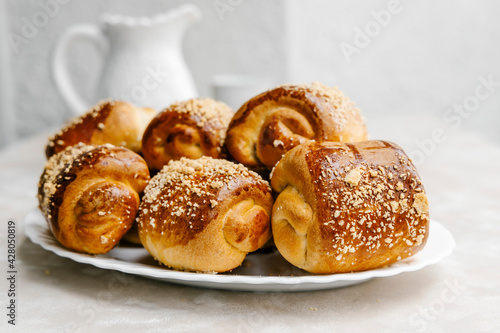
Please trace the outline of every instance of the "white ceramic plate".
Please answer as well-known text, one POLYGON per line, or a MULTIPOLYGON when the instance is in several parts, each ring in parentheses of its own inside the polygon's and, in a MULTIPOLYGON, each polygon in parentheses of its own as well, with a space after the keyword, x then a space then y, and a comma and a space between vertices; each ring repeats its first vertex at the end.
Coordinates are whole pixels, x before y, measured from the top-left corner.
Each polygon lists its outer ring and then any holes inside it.
POLYGON ((25 231, 29 238, 35 243, 59 256, 72 259, 77 262, 93 265, 100 268, 113 270, 168 282, 192 286, 220 289, 251 291, 305 291, 337 288, 361 283, 376 277, 387 277, 406 272, 415 271, 432 264, 436 263, 451 253, 455 245, 453 237, 449 231, 436 221, 431 221, 429 237, 425 248, 414 256, 386 267, 362 272, 327 275, 312 275, 289 264, 275 249, 261 250, 248 255, 243 264, 229 273, 217 274, 207 274, 175 271, 158 265, 144 248, 139 247, 119 245, 107 254, 95 256, 73 252, 62 247, 52 235, 45 220, 40 212, 36 210, 27 215, 25 219, 25 231))

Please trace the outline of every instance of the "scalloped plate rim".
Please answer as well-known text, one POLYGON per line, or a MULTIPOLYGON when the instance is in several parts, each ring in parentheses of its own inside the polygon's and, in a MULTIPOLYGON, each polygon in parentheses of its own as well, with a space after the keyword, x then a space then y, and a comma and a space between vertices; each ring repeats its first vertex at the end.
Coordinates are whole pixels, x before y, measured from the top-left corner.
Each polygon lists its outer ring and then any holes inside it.
POLYGON ((326 275, 283 276, 239 275, 209 274, 178 271, 158 266, 152 266, 141 263, 127 261, 115 258, 91 255, 74 252, 63 247, 50 235, 50 239, 46 239, 49 228, 41 213, 36 208, 25 216, 25 232, 32 242, 61 257, 67 258, 79 263, 89 264, 102 269, 108 269, 168 282, 194 286, 222 289, 250 291, 298 291, 317 290, 337 288, 364 282, 377 277, 387 277, 396 275, 401 273, 415 271, 436 263, 452 253, 455 246, 455 242, 451 233, 437 221, 431 219, 429 238, 423 250, 411 257, 389 266, 367 271, 326 275), (431 245, 434 251, 431 256, 425 257, 431 245))

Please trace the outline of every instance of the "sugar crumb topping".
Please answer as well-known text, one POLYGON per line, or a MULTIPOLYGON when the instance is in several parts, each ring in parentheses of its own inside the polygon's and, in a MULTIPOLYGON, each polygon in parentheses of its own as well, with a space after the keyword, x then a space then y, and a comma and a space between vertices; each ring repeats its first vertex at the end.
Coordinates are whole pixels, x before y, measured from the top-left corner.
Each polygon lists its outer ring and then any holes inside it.
POLYGON ((223 102, 217 101, 210 98, 197 98, 171 104, 165 111, 172 111, 180 113, 186 113, 195 116, 197 120, 197 126, 202 127, 208 124, 212 125, 218 132, 219 137, 223 139, 225 138, 227 128, 234 114, 233 110, 223 102))
MULTIPOLYGON (((314 182, 319 207, 326 207, 320 211, 322 221, 328 221, 320 225, 326 232, 333 233, 329 255, 345 260, 345 254, 368 250, 372 252, 382 248, 390 249, 403 242, 404 246, 421 245, 427 231, 425 224, 428 220, 428 202, 421 181, 416 173, 411 172, 413 167, 406 156, 398 155, 399 163, 386 164, 382 165, 364 161, 348 161, 341 165, 331 162, 335 157, 327 158, 325 152, 325 158, 319 160, 315 154, 311 156, 309 167, 316 170, 318 176, 314 182)), ((405 252, 405 257, 409 255, 410 247, 405 252)))
MULTIPOLYGON (((163 167, 161 171, 150 180, 144 192, 143 202, 152 206, 160 205, 170 210, 172 216, 180 216, 184 214, 191 216, 195 213, 200 206, 199 202, 203 202, 212 209, 216 207, 218 203, 214 194, 224 186, 230 190, 232 182, 237 180, 239 177, 252 178, 256 183, 264 185, 270 191, 269 185, 267 181, 263 180, 261 176, 242 165, 230 162, 231 161, 204 156, 196 160, 190 159, 184 157, 179 160, 173 160, 163 167)), ((141 214, 148 214, 148 205, 141 205, 141 214)))
MULTIPOLYGON (((96 118, 103 109, 107 106, 113 106, 116 102, 112 100, 102 100, 86 112, 83 114, 75 118, 70 122, 64 126, 56 133, 53 136, 49 137, 49 146, 58 137, 62 136, 65 132, 69 130, 82 123, 85 118, 90 117, 96 118)), ((104 129, 104 123, 100 123, 97 125, 100 130, 104 129)), ((64 145, 64 141, 60 140, 56 140, 56 144, 60 145, 64 145)))
POLYGON ((427 213, 429 209, 428 199, 426 195, 423 193, 418 193, 414 195, 414 201, 412 207, 416 210, 418 215, 427 213))
MULTIPOLYGON (((50 204, 53 203, 52 199, 58 188, 58 183, 60 179, 70 180, 65 174, 73 167, 74 163, 78 163, 79 159, 88 153, 91 154, 104 149, 109 150, 116 147, 108 143, 99 146, 91 145, 87 145, 79 142, 77 145, 67 147, 67 148, 57 154, 51 156, 44 166, 44 171, 40 179, 39 186, 41 189, 42 195, 38 195, 38 199, 41 200, 40 207, 45 214, 49 214, 50 210, 50 204)), ((103 211, 99 211, 98 215, 103 217, 107 213, 103 211)), ((93 168, 93 165, 88 166, 93 168)))
POLYGON ((345 182, 353 186, 359 185, 358 184, 361 178, 361 171, 363 171, 359 168, 355 168, 357 169, 350 170, 347 174, 344 179, 345 182))
POLYGON ((329 112, 331 116, 335 116, 337 119, 337 125, 342 128, 346 123, 348 118, 352 116, 359 117, 364 122, 364 117, 362 117, 360 111, 350 99, 341 91, 336 87, 331 87, 318 82, 313 82, 310 84, 289 84, 279 85, 278 88, 292 89, 290 90, 299 89, 309 91, 325 99, 327 104, 333 106, 329 112))
POLYGON ((44 168, 44 172, 41 177, 39 186, 42 186, 42 194, 43 192, 41 207, 44 212, 48 213, 49 204, 53 195, 57 190, 56 186, 58 177, 62 174, 65 169, 69 169, 76 158, 81 155, 94 149, 95 149, 95 146, 80 143, 78 144, 67 148, 61 152, 52 156, 46 163, 44 168))

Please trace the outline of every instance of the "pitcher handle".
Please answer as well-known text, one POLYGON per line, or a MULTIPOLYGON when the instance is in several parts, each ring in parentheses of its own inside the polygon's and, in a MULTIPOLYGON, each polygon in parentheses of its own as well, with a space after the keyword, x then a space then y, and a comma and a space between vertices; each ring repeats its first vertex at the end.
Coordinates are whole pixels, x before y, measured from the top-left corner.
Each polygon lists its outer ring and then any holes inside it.
POLYGON ((56 46, 53 54, 51 68, 53 78, 58 89, 63 98, 74 114, 79 115, 89 108, 89 103, 85 102, 74 86, 70 77, 68 69, 68 52, 75 42, 83 40, 89 40, 95 44, 105 55, 109 49, 108 41, 106 37, 99 26, 91 24, 77 24, 68 29, 61 37, 56 46))

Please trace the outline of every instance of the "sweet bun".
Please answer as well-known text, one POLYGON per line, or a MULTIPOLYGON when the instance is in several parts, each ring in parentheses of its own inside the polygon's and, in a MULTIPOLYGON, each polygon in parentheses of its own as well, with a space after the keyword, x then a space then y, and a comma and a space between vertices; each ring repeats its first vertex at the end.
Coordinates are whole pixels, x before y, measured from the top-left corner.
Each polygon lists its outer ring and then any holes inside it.
POLYGON ((122 146, 138 153, 141 151, 141 142, 144 131, 150 121, 156 114, 155 110, 148 108, 140 108, 126 102, 120 101, 103 101, 81 116, 76 118, 69 124, 64 127, 57 133, 50 138, 45 150, 47 158, 63 150, 67 147, 80 143, 98 145, 108 143, 118 146, 122 146))
POLYGON ((215 158, 221 158, 225 157, 223 146, 227 128, 234 112, 224 103, 208 98, 197 98, 173 104, 158 114, 151 122, 145 131, 142 141, 143 153, 144 157, 151 169, 159 170, 171 160, 177 160, 183 157, 194 159, 204 156, 209 156, 215 158))
POLYGON ((225 272, 240 266, 248 252, 252 252, 263 246, 271 238, 270 219, 273 200, 269 184, 256 174, 243 166, 224 160, 204 156, 197 160, 182 158, 177 161, 172 161, 153 177, 145 190, 138 217, 139 235, 143 245, 155 259, 169 267, 180 270, 207 272, 225 272))
POLYGON ((129 231, 123 236, 122 240, 135 245, 139 245, 142 246, 142 244, 139 237, 138 230, 137 222, 135 220, 129 231))
POLYGON ((149 179, 149 169, 141 156, 125 148, 113 146, 109 144, 97 146, 79 144, 67 148, 49 159, 39 181, 38 192, 39 206, 48 223, 55 238, 64 246, 75 251, 93 254, 99 254, 106 253, 112 249, 131 227, 136 217, 140 202, 139 197, 149 179))
POLYGON ((418 173, 405 153, 395 144, 384 141, 367 141, 355 143, 315 142, 311 141, 288 151, 272 171, 271 186, 279 194, 273 207, 272 226, 274 241, 279 251, 290 263, 312 273, 325 274, 361 271, 385 266, 413 255, 423 248, 427 240, 429 228, 428 200, 418 173))
POLYGON ((254 97, 244 104, 236 113, 229 126, 225 144, 231 156, 237 161, 248 167, 257 169, 264 167, 270 170, 281 158, 290 149, 309 140, 349 142, 362 141, 367 139, 367 132, 365 121, 360 112, 348 98, 336 88, 331 88, 319 83, 314 83, 307 85, 283 85, 254 97))

